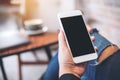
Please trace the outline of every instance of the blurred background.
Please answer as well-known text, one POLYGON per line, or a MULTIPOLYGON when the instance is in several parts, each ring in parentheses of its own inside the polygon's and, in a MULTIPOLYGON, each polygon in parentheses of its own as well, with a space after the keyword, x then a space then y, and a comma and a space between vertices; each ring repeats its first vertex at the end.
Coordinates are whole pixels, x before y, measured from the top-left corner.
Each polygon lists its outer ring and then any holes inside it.
MULTIPOLYGON (((76 10, 77 9, 82 10, 84 15, 83 14, 86 23, 91 25, 93 27, 98 29, 102 35, 106 37, 107 39, 116 44, 120 47, 120 21, 120 15, 119 17, 120 11, 120 1, 118 0, 0 0, 0 31, 0 35, 13 33, 14 32, 24 30, 26 26, 25 22, 30 20, 34 23, 35 22, 32 20, 37 20, 35 19, 42 21, 42 26, 47 26, 47 32, 56 32, 59 27, 59 25, 57 17, 57 13, 64 11, 76 10), (18 23, 19 27, 13 27, 16 25, 10 21, 14 19, 18 23), (4 25, 10 25, 6 27, 1 27, 2 26, 3 26, 4 25), (8 21, 9 21, 9 24, 3 24, 8 21)), ((43 74, 47 67, 47 63, 46 65, 38 65, 32 66, 34 65, 28 66, 23 66, 22 69, 23 80, 38 80, 42 74, 43 74)), ((18 67, 17 56, 15 55, 13 56, 6 57, 3 59, 7 75, 8 79, 9 80, 18 80, 18 67)), ((31 52, 27 52, 26 54, 22 54, 22 60, 34 60, 33 56, 32 56, 31 52)), ((42 50, 38 50, 37 52, 39 57, 43 58, 41 59, 46 59, 45 52, 42 50)), ((3 80, 2 74, 0 70, 0 80, 3 80)), ((52 50, 53 56, 54 56, 55 51, 57 48, 52 50)))

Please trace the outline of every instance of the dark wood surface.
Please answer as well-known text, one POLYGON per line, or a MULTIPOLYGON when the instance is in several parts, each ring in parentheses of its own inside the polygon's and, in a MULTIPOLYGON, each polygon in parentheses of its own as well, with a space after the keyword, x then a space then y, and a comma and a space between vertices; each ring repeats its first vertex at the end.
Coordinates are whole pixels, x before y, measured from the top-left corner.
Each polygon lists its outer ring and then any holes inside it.
POLYGON ((55 33, 46 33, 38 35, 30 36, 28 38, 31 42, 28 44, 23 45, 12 48, 10 48, 6 50, 0 52, 0 57, 3 57, 15 54, 18 54, 24 52, 33 50, 45 47, 45 46, 49 46, 57 43, 58 41, 57 34, 55 33))
POLYGON ((0 0, 1 4, 10 4, 10 0, 0 0))

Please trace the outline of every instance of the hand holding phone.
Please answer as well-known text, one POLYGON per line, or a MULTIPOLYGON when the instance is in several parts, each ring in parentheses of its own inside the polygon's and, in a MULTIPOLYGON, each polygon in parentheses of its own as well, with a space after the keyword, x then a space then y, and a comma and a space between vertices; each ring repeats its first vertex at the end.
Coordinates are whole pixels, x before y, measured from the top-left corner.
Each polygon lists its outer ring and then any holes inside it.
POLYGON ((59 77, 64 74, 69 74, 67 73, 72 74, 78 77, 81 77, 85 70, 87 65, 87 62, 82 63, 75 65, 74 61, 73 60, 69 49, 66 42, 65 37, 62 30, 61 29, 58 35, 59 45, 59 53, 58 51, 59 55, 58 53, 59 65, 59 77))
POLYGON ((65 35, 66 41, 67 41, 67 45, 71 53, 73 60, 75 63, 79 63, 95 59, 97 58, 97 55, 95 50, 93 46, 93 44, 88 33, 83 19, 82 14, 79 10, 74 10, 76 11, 67 12, 58 14, 58 18, 59 18, 60 25, 65 35))

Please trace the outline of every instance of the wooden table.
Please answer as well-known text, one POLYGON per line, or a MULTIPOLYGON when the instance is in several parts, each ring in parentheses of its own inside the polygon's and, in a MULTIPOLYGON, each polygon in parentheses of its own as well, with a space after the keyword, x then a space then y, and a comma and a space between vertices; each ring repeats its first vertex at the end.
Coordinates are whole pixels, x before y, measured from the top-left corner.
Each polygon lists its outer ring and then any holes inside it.
MULTIPOLYGON (((29 51, 33 51, 37 49, 44 48, 45 49, 49 60, 50 60, 52 56, 51 57, 51 52, 49 47, 52 45, 59 43, 58 42, 57 34, 55 33, 46 33, 38 35, 30 36, 28 38, 31 42, 28 44, 18 46, 14 48, 6 49, 8 50, 2 51, 0 53, 0 63, 3 75, 4 79, 5 80, 7 80, 6 74, 4 69, 3 60, 2 59, 7 56, 13 55, 17 54, 15 55, 19 55, 21 53, 29 51)), ((19 56, 18 58, 20 58, 19 56)), ((21 78, 19 79, 21 80, 21 78)))

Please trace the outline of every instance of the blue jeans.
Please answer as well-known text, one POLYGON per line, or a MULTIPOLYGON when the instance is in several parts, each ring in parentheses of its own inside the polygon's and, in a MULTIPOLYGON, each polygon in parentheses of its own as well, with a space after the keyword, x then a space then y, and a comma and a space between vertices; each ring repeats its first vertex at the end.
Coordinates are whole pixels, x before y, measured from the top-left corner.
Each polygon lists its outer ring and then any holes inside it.
MULTIPOLYGON (((58 57, 58 53, 56 53, 56 54, 53 58, 49 64, 47 69, 42 79, 43 80, 59 80, 59 70, 58 57)), ((98 53, 97 51, 98 55, 99 56, 102 51, 107 47, 111 45, 111 42, 110 42, 98 33, 97 29, 93 29, 93 30, 90 34, 91 36, 94 35, 96 39, 95 40, 93 43, 94 43, 94 45, 98 47, 98 53)), ((97 58, 96 60, 89 61, 87 68, 84 74, 81 78, 81 80, 95 80, 95 69, 96 71, 95 66, 97 62, 97 58)))

